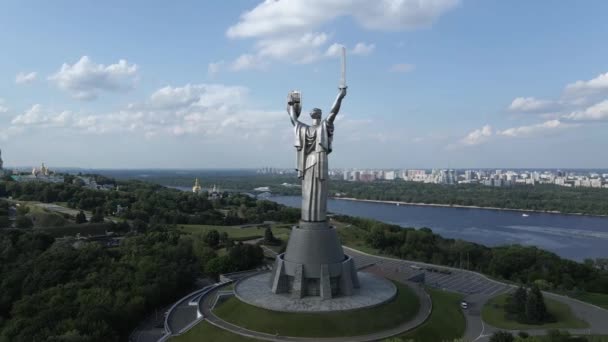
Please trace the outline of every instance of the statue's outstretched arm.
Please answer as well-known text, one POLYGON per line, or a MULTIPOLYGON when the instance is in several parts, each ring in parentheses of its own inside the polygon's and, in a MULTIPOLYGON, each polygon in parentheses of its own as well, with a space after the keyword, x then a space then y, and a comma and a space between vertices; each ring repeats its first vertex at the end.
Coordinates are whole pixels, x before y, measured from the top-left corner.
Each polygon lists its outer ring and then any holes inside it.
POLYGON ((328 118, 328 122, 333 123, 340 109, 341 103, 343 99, 346 95, 346 87, 342 88, 341 87, 338 95, 330 111, 329 117, 328 118))
POLYGON ((297 102, 293 100, 296 100, 293 92, 290 92, 287 99, 287 111, 290 117, 292 123, 294 126, 295 124, 300 121, 298 119, 301 113, 301 105, 299 101, 297 102))

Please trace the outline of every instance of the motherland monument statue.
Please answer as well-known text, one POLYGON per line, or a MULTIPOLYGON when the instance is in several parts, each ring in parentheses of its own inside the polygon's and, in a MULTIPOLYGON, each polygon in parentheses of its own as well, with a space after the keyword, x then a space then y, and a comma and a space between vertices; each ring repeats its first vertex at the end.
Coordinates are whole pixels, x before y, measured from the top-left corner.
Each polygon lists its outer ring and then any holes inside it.
POLYGON ((300 91, 290 91, 287 100, 287 111, 294 127, 295 137, 297 175, 302 184, 301 222, 293 227, 285 253, 278 255, 276 259, 271 280, 272 293, 291 293, 294 298, 301 298, 307 296, 319 296, 324 299, 352 294, 354 288, 359 288, 359 282, 353 259, 344 253, 335 228, 327 221, 328 173, 328 156, 332 151, 332 144, 334 132, 334 122, 346 93, 345 70, 345 49, 342 48, 341 78, 339 92, 327 118, 322 120, 322 111, 316 107, 309 112, 312 119, 311 125, 301 122, 299 118, 302 110, 301 95, 300 91))

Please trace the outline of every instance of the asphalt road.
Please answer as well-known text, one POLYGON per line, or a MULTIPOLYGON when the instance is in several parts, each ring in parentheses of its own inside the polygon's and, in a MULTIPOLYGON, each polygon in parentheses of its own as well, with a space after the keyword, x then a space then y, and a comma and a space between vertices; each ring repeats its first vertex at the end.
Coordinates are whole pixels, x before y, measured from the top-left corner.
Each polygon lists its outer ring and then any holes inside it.
MULTIPOLYGON (((494 296, 514 290, 514 286, 497 281, 475 272, 435 265, 372 255, 344 246, 345 253, 353 258, 358 269, 365 268, 367 271, 409 284, 419 295, 428 297, 420 285, 412 283, 412 279, 418 279, 423 275, 425 285, 463 294, 469 305, 468 309, 463 310, 467 324, 464 341, 484 342, 488 341, 491 334, 498 329, 483 322, 481 318, 481 309, 486 302, 494 296)), ((383 339, 411 329, 410 323, 415 326, 417 321, 426 318, 425 312, 430 309, 430 298, 427 305, 423 299, 421 309, 415 320, 407 323, 393 330, 364 336, 326 339, 288 337, 262 333, 251 331, 231 324, 218 318, 210 308, 215 297, 211 295, 206 297, 200 304, 205 318, 209 323, 241 335, 268 341, 296 341, 300 342, 323 341, 329 342, 362 341, 371 341, 383 339)), ((544 295, 569 305, 574 314, 589 323, 590 329, 566 329, 572 334, 578 335, 591 334, 608 335, 608 310, 568 297, 545 292, 544 295)), ((170 321, 177 331, 191 323, 196 317, 195 311, 191 312, 193 307, 184 301, 178 304, 178 309, 175 313, 175 318, 170 317, 170 321)), ((539 335, 546 334, 546 330, 539 329, 525 331, 531 335, 539 335)), ((273 254, 272 250, 264 248, 266 253, 273 254)), ((519 332, 514 329, 513 333, 519 332)))
MULTIPOLYGON (((328 338, 311 338, 282 336, 259 332, 246 329, 223 320, 214 314, 212 307, 215 297, 214 295, 209 295, 204 298, 201 304, 203 315, 206 321, 222 329, 244 336, 260 340, 269 341, 314 342, 312 341, 327 342, 352 342, 379 341, 408 331, 423 323, 427 319, 431 312, 431 299, 421 286, 417 284, 405 281, 414 291, 419 297, 421 305, 419 310, 415 318, 395 328, 371 334, 356 336, 328 338)), ((383 272, 378 270, 368 269, 374 273, 383 272)))
MULTIPOLYGON (((426 285, 464 294, 469 308, 463 311, 467 324, 464 340, 469 341, 482 342, 489 341, 489 337, 495 330, 506 330, 496 328, 482 321, 481 314, 482 307, 490 298, 503 293, 507 293, 514 290, 515 286, 503 283, 474 272, 441 266, 371 255, 344 246, 345 252, 355 259, 355 263, 365 264, 375 261, 377 266, 386 270, 392 269, 404 279, 418 276, 422 272, 424 272, 426 285), (444 274, 425 270, 426 267, 450 270, 451 274, 444 274), (421 268, 412 268, 412 266, 421 268)), ((584 335, 589 334, 608 335, 608 310, 568 297, 547 292, 543 292, 544 296, 551 298, 568 305, 576 316, 586 321, 591 326, 587 329, 561 329, 567 330, 574 335, 584 335)), ((543 335, 547 333, 545 329, 524 330, 531 335, 543 335)), ((514 334, 520 330, 512 330, 514 334)))

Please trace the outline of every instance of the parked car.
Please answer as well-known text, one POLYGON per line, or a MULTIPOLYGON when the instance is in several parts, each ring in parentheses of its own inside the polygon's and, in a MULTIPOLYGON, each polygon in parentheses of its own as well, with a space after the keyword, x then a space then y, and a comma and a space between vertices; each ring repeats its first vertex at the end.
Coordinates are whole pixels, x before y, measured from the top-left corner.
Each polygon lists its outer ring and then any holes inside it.
POLYGON ((463 300, 460 304, 462 309, 466 309, 468 308, 468 304, 467 302, 463 300))

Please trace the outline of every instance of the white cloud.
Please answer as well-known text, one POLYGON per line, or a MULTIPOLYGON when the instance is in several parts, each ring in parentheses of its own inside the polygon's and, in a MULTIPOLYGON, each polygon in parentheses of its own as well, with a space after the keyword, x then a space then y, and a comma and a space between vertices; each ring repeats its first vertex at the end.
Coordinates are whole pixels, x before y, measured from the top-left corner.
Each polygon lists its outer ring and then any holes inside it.
POLYGON ((15 82, 18 84, 27 84, 32 82, 36 80, 37 78, 37 73, 35 72, 23 73, 25 72, 20 72, 16 75, 15 82))
MULTIPOLYGON (((234 62, 231 70, 243 70, 258 65, 256 57, 266 58, 289 63, 311 63, 323 57, 331 57, 336 55, 336 45, 327 46, 329 35, 318 30, 337 17, 353 17, 360 26, 373 30, 395 30, 410 29, 429 26, 434 20, 458 4, 459 0, 380 0, 376 1, 360 0, 299 0, 283 1, 267 0, 241 15, 239 22, 228 28, 226 33, 229 38, 244 38, 255 39, 254 51, 239 57, 240 63, 234 62)), ((374 49, 376 45, 358 42, 351 51, 354 55, 369 55, 374 49)))
POLYGON ((469 146, 481 144, 491 137, 493 133, 492 127, 490 125, 486 125, 481 128, 475 130, 471 132, 460 141, 461 144, 469 146))
POLYGON ((601 74, 591 80, 585 81, 580 80, 573 83, 567 85, 565 90, 566 94, 573 95, 579 95, 581 96, 588 95, 600 92, 608 91, 608 71, 607 73, 601 74))
POLYGON ((516 97, 509 106, 509 110, 519 112, 541 112, 545 111, 550 110, 553 105, 552 101, 537 99, 533 97, 516 97))
POLYGON ((396 64, 392 65, 389 71, 399 73, 406 73, 414 70, 415 68, 416 67, 412 64, 400 63, 401 64, 396 64))
POLYGON ((175 87, 167 86, 157 90, 150 97, 150 108, 155 109, 186 109, 190 107, 219 109, 223 106, 230 106, 236 103, 242 103, 243 99, 247 96, 248 88, 237 86, 228 86, 213 84, 196 84, 194 85, 188 84, 182 87, 175 87))
POLYGON ((360 42, 355 45, 351 52, 356 55, 360 55, 365 56, 371 54, 375 48, 375 44, 368 44, 361 42, 360 42))
POLYGON ((328 47, 325 53, 325 56, 328 57, 340 57, 342 53, 343 44, 334 43, 328 47))
POLYGON ((109 134, 127 132, 131 134, 140 134, 147 138, 163 136, 197 135, 203 139, 244 140, 268 136, 281 128, 288 129, 289 124, 283 111, 267 111, 251 108, 246 100, 249 90, 245 87, 214 84, 188 84, 178 87, 166 86, 153 92, 147 101, 131 105, 115 112, 94 114, 67 111, 53 112, 44 108, 39 104, 34 105, 22 114, 13 118, 11 128, 30 129, 48 127, 69 130, 70 134, 77 133, 109 134))
POLYGON ((248 54, 243 54, 230 64, 230 71, 253 70, 262 70, 266 67, 267 63, 263 59, 256 55, 248 54))
POLYGON ((49 80, 54 81, 59 87, 59 88, 68 92, 75 98, 83 100, 90 100, 94 99, 103 91, 118 91, 132 89, 136 80, 138 67, 134 64, 130 64, 125 60, 119 60, 117 63, 106 66, 102 64, 96 64, 87 56, 82 56, 79 61, 72 65, 64 63, 58 72, 50 76, 49 80))
POLYGON ((497 134, 502 136, 513 137, 527 136, 545 132, 548 131, 564 128, 572 126, 573 125, 563 123, 559 120, 549 120, 542 123, 538 124, 523 126, 512 128, 507 129, 502 131, 498 131, 497 134))
POLYGON ((309 63, 317 60, 322 57, 320 49, 328 40, 328 35, 324 33, 318 33, 306 33, 297 37, 285 37, 262 39, 256 43, 257 55, 260 58, 270 58, 276 60, 288 61, 294 63, 309 63))
POLYGON ((4 113, 8 112, 8 107, 6 107, 5 102, 6 101, 2 98, 0 98, 0 113, 4 113))
POLYGON ((11 122, 12 125, 21 126, 66 126, 70 125, 74 114, 68 111, 64 111, 57 113, 53 113, 43 108, 43 106, 39 104, 35 104, 23 113, 14 117, 11 122))
POLYGON ((22 114, 15 117, 11 122, 12 124, 19 125, 26 125, 37 124, 48 121, 48 118, 42 114, 42 107, 40 104, 36 104, 22 114))
POLYGON ((589 120, 587 121, 594 120, 608 120, 608 100, 603 100, 605 101, 600 102, 585 109, 580 111, 576 111, 566 115, 562 118, 579 121, 589 120))
POLYGON ((300 0, 284 1, 266 0, 251 10, 242 14, 239 22, 228 29, 226 34, 231 38, 248 38, 311 31, 338 17, 351 16, 361 25, 366 28, 376 30, 393 30, 410 29, 429 26, 440 16, 458 5, 459 0, 379 0, 375 1, 361 0, 300 0))

